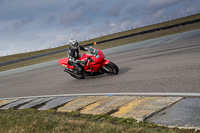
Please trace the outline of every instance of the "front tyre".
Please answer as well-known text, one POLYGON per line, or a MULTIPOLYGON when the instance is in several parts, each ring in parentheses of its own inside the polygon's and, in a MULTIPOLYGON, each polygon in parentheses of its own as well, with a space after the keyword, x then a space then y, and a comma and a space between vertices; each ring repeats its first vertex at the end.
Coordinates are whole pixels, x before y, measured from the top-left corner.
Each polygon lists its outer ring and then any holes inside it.
POLYGON ((105 64, 105 69, 107 74, 112 75, 117 75, 119 71, 119 69, 116 64, 112 63, 114 62, 109 62, 106 66, 105 64))

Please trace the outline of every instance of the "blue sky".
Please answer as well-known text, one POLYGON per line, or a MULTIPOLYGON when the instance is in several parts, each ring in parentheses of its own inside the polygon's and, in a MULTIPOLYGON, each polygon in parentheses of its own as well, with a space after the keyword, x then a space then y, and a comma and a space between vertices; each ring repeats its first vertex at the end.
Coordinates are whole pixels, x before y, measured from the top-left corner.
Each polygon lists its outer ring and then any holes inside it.
POLYGON ((0 56, 3 55, 11 54, 39 49, 44 49, 48 47, 53 47, 67 43, 70 38, 75 38, 80 41, 91 38, 98 37, 100 34, 105 35, 121 31, 130 29, 131 27, 135 28, 137 26, 143 26, 147 24, 151 24, 157 22, 165 21, 169 18, 180 16, 185 16, 191 13, 195 13, 200 12, 200 0, 72 0, 4 0, 0 0, 0 56))

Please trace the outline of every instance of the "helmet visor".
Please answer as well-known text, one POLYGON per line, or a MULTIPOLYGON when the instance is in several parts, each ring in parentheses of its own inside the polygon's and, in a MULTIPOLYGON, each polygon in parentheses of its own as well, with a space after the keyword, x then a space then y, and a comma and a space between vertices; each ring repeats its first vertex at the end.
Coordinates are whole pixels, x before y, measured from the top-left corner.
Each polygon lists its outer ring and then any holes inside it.
POLYGON ((75 47, 78 47, 78 43, 76 43, 71 46, 75 47))

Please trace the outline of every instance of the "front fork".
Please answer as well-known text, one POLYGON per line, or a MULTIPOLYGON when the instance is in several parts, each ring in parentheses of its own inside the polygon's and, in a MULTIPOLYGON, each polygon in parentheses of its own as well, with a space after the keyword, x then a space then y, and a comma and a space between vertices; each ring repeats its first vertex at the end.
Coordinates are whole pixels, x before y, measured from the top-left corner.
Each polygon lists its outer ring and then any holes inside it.
POLYGON ((110 60, 104 60, 104 61, 101 66, 101 68, 102 68, 106 71, 108 72, 109 70, 105 67, 108 63, 109 65, 110 60))
POLYGON ((109 72, 109 71, 104 65, 103 68, 105 71, 109 72))

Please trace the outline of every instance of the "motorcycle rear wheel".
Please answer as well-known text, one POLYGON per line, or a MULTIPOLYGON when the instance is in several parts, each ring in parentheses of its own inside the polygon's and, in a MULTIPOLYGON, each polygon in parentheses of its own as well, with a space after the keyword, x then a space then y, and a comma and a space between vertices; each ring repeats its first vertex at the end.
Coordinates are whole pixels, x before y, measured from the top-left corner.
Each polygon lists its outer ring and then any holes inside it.
POLYGON ((106 70, 106 73, 110 75, 117 75, 119 71, 119 69, 117 65, 112 62, 110 62, 105 66, 106 70))

